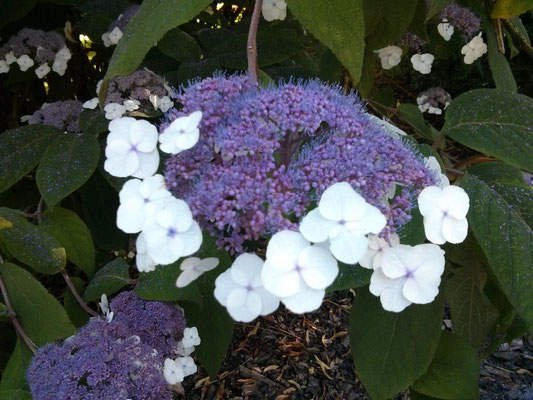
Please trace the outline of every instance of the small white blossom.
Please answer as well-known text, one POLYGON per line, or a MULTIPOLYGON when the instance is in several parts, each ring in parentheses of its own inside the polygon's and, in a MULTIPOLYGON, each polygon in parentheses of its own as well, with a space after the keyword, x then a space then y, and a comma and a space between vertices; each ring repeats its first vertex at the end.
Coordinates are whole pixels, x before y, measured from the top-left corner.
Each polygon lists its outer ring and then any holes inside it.
POLYGON ((65 60, 63 61, 67 61, 71 59, 72 55, 70 51, 67 46, 64 46, 63 48, 59 50, 56 54, 56 58, 59 58, 65 60))
POLYGON ((187 348, 192 346, 196 346, 200 345, 201 342, 201 338, 199 337, 198 330, 196 327, 188 327, 184 329, 182 343, 185 348, 187 348))
POLYGON ((126 107, 120 104, 116 103, 108 103, 104 108, 105 114, 105 118, 109 120, 114 120, 122 117, 126 112, 126 107))
POLYGON ((21 117, 20 118, 20 122, 24 123, 28 121, 29 121, 29 118, 30 120, 32 116, 30 115, 25 115, 21 117))
POLYGON ((286 17, 286 11, 287 5, 285 0, 264 0, 262 4, 262 14, 265 20, 270 22, 274 20, 284 20, 286 17))
POLYGON ((124 106, 126 111, 131 112, 132 112, 138 109, 141 101, 129 99, 123 102, 123 106, 124 106))
POLYGON ((462 48, 461 52, 464 56, 464 64, 471 64, 487 52, 487 46, 484 42, 482 36, 482 32, 481 32, 476 36, 468 43, 462 48))
POLYGON ((111 32, 109 32, 108 38, 110 43, 114 45, 115 45, 119 42, 123 35, 123 34, 119 27, 115 27, 111 32))
POLYGON ((373 52, 377 53, 381 61, 382 68, 387 70, 392 68, 400 63, 403 51, 400 47, 396 46, 388 46, 373 52))
POLYGON ((359 261, 359 265, 365 268, 370 269, 376 269, 381 267, 381 263, 384 250, 388 248, 396 246, 400 244, 399 236, 396 234, 388 234, 388 241, 376 235, 368 235, 368 247, 366 252, 362 259, 359 261))
POLYGON ((174 360, 167 358, 164 363, 163 373, 166 381, 170 385, 175 385, 179 383, 183 382, 185 375, 182 365, 178 363, 174 360))
POLYGON ((347 264, 355 264, 365 255, 368 245, 368 239, 364 236, 369 233, 377 234, 386 226, 386 218, 377 208, 367 203, 363 197, 356 193, 348 182, 340 182, 331 186, 323 192, 317 208, 309 212, 302 220, 300 224, 300 231, 307 240, 317 243, 329 240, 331 252, 336 259, 347 264))
POLYGON ((7 73, 9 72, 10 68, 10 67, 6 61, 4 60, 0 60, 0 74, 7 73))
POLYGON ((419 72, 423 74, 429 74, 431 71, 432 64, 434 60, 434 56, 428 52, 423 54, 416 54, 411 57, 411 61, 414 69, 419 72))
POLYGON ((438 32, 444 39, 444 40, 449 41, 451 38, 454 32, 454 27, 453 25, 449 23, 447 19, 443 19, 443 21, 442 22, 438 24, 437 28, 438 32))
POLYGON ((113 311, 109 311, 111 312, 106 313, 106 320, 108 323, 112 322, 114 316, 114 312, 113 311))
POLYGON ((109 36, 109 32, 106 32, 102 34, 101 38, 105 47, 109 47, 113 44, 110 40, 109 36))
POLYGON ((157 105, 160 111, 161 111, 164 113, 166 113, 174 104, 168 96, 163 96, 157 100, 157 105))
POLYGON ((17 58, 14 54, 12 50, 11 52, 8 52, 5 56, 5 60, 8 65, 12 64, 16 62, 17 62, 17 58))
POLYGON ((118 228, 127 233, 137 233, 142 230, 146 222, 156 214, 166 203, 172 199, 172 195, 165 187, 164 177, 158 174, 146 178, 142 181, 138 179, 132 179, 127 181, 123 186, 119 194, 120 202, 117 212, 117 224, 118 228))
POLYGON ((99 101, 97 97, 94 98, 84 102, 82 106, 83 108, 90 109, 95 109, 98 105, 99 101))
POLYGON ((288 309, 296 313, 303 313, 313 311, 319 308, 325 295, 325 288, 332 284, 338 274, 338 265, 336 261, 326 248, 320 245, 312 245, 298 232, 284 230, 273 235, 268 244, 266 254, 266 259, 261 274, 265 289, 280 299, 288 309))
POLYGON ((371 293, 380 297, 381 304, 386 311, 400 312, 412 303, 425 304, 432 302, 438 294, 438 290, 445 263, 444 252, 440 247, 433 244, 422 244, 417 246, 399 245, 386 249, 383 252, 380 268, 376 268, 372 274, 369 288, 371 293))
POLYGON ((155 270, 155 268, 158 264, 147 254, 147 246, 145 238, 143 233, 141 232, 137 238, 136 243, 136 248, 137 252, 136 257, 136 262, 137 268, 139 272, 151 272, 155 270))
POLYGON ((107 138, 107 145, 105 151, 106 159, 104 165, 104 169, 113 176, 122 177, 132 176, 143 179, 154 174, 159 166, 159 154, 157 148, 157 138, 158 136, 156 127, 144 120, 135 120, 134 118, 124 117, 110 122, 109 127, 110 132, 107 138))
POLYGON ((375 124, 381 128, 394 139, 398 139, 406 135, 406 132, 398 128, 384 119, 381 119, 371 114, 367 114, 367 115, 375 124))
POLYGON ((56 57, 54 61, 51 69, 59 75, 62 76, 65 74, 67 67, 67 62, 62 58, 60 58, 56 57))
POLYGON ((35 69, 35 73, 38 78, 41 79, 48 74, 51 70, 51 69, 47 63, 44 63, 37 68, 35 69))
POLYGON ((103 314, 107 314, 110 310, 107 296, 105 295, 107 294, 103 294, 102 293, 100 302, 98 303, 103 314))
POLYGON ((195 280, 205 272, 207 272, 215 268, 219 263, 219 259, 215 257, 205 258, 207 259, 201 259, 197 257, 189 257, 182 262, 180 266, 182 272, 179 276, 176 282, 176 286, 179 288, 183 288, 195 280))
POLYGON ((234 320, 242 322, 249 322, 261 315, 268 315, 277 309, 279 305, 279 299, 270 293, 263 287, 263 283, 261 277, 261 272, 263 265, 263 260, 254 254, 245 253, 238 256, 230 268, 216 278, 214 296, 223 306, 227 308, 229 314, 234 320))
POLYGON ((96 87, 96 94, 98 97, 101 87, 101 86, 103 82, 102 78, 101 80, 98 81, 96 87))
POLYGON ((425 233, 428 240, 436 244, 443 244, 447 241, 454 244, 463 242, 467 235, 468 225, 466 217, 469 207, 469 198, 465 191, 461 188, 456 186, 447 186, 442 189, 436 186, 433 186, 424 188, 418 197, 418 201, 419 209, 424 218, 423 219, 425 233))
POLYGON ((179 357, 176 359, 176 363, 180 365, 182 368, 184 372, 184 377, 186 377, 192 375, 197 372, 197 367, 192 357, 187 356, 185 357, 179 357))
POLYGON ((186 347, 184 346, 182 341, 179 341, 177 347, 177 354, 181 356, 188 356, 194 352, 195 348, 194 346, 186 347))
POLYGON ((34 60, 32 59, 27 55, 22 55, 16 61, 19 66, 20 70, 24 72, 25 71, 26 71, 34 65, 34 60))
POLYGON ((426 160, 426 166, 429 170, 433 172, 437 179, 437 186, 438 186, 442 189, 443 189, 451 184, 450 183, 446 175, 442 173, 441 167, 437 159, 433 156, 429 156, 426 160))
POLYGON ((148 255, 156 262, 163 265, 172 263, 183 257, 191 255, 199 249, 202 242, 202 232, 197 222, 193 220, 191 212, 186 202, 179 199, 173 198, 164 205, 164 207, 153 218, 148 221, 143 230, 146 239, 148 255))
POLYGON ((160 148, 163 152, 171 154, 177 154, 185 150, 192 148, 198 141, 200 133, 199 130, 199 124, 202 118, 202 111, 196 111, 187 116, 180 117, 173 121, 163 132, 159 137, 160 148))

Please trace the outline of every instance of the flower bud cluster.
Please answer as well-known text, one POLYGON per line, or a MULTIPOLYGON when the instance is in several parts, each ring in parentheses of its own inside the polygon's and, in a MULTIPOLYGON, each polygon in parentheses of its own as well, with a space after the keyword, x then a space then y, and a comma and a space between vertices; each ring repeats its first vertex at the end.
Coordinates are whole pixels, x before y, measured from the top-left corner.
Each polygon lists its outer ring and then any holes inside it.
POLYGON ((469 9, 458 5, 453 2, 442 9, 439 15, 440 20, 449 23, 462 32, 465 38, 468 39, 472 38, 481 28, 481 19, 469 9))
POLYGON ((66 132, 75 133, 80 131, 79 124, 79 117, 82 110, 82 103, 76 100, 69 100, 50 103, 44 103, 41 108, 35 112, 30 116, 26 116, 21 119, 22 123, 26 121, 30 124, 44 124, 54 126, 66 132))

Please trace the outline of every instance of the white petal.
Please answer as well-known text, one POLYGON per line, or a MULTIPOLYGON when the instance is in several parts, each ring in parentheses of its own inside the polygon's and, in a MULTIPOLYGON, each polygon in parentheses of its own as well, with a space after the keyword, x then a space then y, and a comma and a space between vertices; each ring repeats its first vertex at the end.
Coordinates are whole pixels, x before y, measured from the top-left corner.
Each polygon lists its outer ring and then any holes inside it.
POLYGON ((280 297, 292 296, 300 290, 300 282, 301 278, 299 274, 295 269, 288 271, 284 269, 279 269, 275 264, 274 266, 268 258, 267 259, 264 264, 261 272, 261 276, 264 288, 275 296, 280 297))
POLYGON ((413 279, 407 279, 403 287, 402 292, 403 295, 407 300, 417 304, 427 304, 432 302, 438 294, 438 284, 434 285, 423 282, 413 279))
POLYGON ((366 252, 368 244, 368 239, 363 236, 356 236, 344 230, 334 239, 330 239, 330 249, 334 257, 338 260, 346 264, 354 264, 360 261, 366 252))
POLYGON ((307 242, 301 233, 285 230, 273 235, 268 244, 265 257, 273 263, 277 269, 281 269, 290 270, 296 267, 297 262, 300 252, 305 248, 310 246, 309 242, 307 242))
POLYGON ((238 256, 235 260, 230 270, 232 280, 239 285, 245 287, 252 284, 256 276, 260 275, 263 264, 263 260, 255 254, 249 253, 245 253, 238 256))
POLYGON ((182 255, 180 256, 187 256, 194 253, 199 250, 202 242, 202 233, 200 228, 197 222, 193 221, 190 228, 186 231, 178 235, 181 240, 182 240, 184 245, 182 255))
POLYGON ((374 261, 375 258, 378 253, 377 251, 370 248, 370 246, 369 246, 365 254, 359 261, 359 265, 364 268, 369 269, 373 269, 374 261))
POLYGON ((458 219, 461 219, 466 217, 469 207, 469 198, 465 191, 461 188, 457 186, 448 186, 443 189, 442 194, 448 206, 448 213, 452 216, 458 219))
POLYGON ((315 207, 315 209, 311 211, 304 217, 300 223, 299 229, 303 236, 308 240, 315 243, 320 242, 326 241, 328 238, 328 234, 337 224, 337 222, 324 218, 320 213, 319 209, 315 207))
POLYGON ((181 288, 185 287, 200 276, 201 272, 196 271, 194 268, 192 268, 182 272, 179 276, 176 282, 176 287, 181 288))
POLYGON ((230 270, 226 270, 216 278, 215 283, 215 287, 214 296, 223 306, 227 306, 227 299, 233 290, 241 289, 240 285, 235 284, 231 278, 230 270))
POLYGON ((261 298, 262 303, 262 307, 260 315, 267 315, 273 312, 279 307, 280 299, 272 294, 262 287, 260 287, 255 289, 255 291, 261 298))
MULTIPOLYGON (((446 241, 451 243, 456 244, 463 242, 466 238, 468 231, 468 223, 466 218, 457 219, 451 216, 448 216, 443 219, 442 228, 441 232, 443 237, 446 241)), ((435 244, 436 242, 431 241, 435 244)))
POLYGON ((441 202, 442 190, 437 186, 431 186, 423 189, 420 193, 418 197, 418 203, 420 212, 424 216, 428 214, 438 206, 441 202))
POLYGON ((190 133, 188 132, 178 136, 177 141, 177 146, 182 150, 187 150, 195 146, 199 139, 199 135, 200 133, 198 129, 196 129, 190 133))
POLYGON ((197 257, 189 257, 182 261, 182 262, 180 265, 180 269, 183 271, 185 271, 193 268, 200 263, 201 259, 197 257))
POLYGON ((339 272, 337 261, 333 258, 329 252, 323 248, 318 246, 313 246, 305 249, 301 252, 298 262, 298 264, 301 268, 301 274, 303 279, 308 286, 313 289, 324 289, 333 283, 339 272))
POLYGON ((355 223, 348 223, 347 227, 349 231, 356 235, 358 234, 363 235, 368 233, 372 233, 376 234, 380 233, 386 224, 386 219, 379 209, 369 204, 366 204, 365 211, 362 217, 355 223))
POLYGON ((219 259, 215 257, 210 257, 200 261, 196 266, 195 269, 199 270, 203 272, 207 272, 217 267, 219 263, 219 259))
POLYGON ((446 240, 443 235, 443 223, 445 219, 443 212, 439 209, 434 209, 425 216, 423 220, 425 234, 427 239, 431 242, 437 244, 445 244, 446 240))
POLYGON ((234 320, 242 322, 250 322, 259 316, 262 308, 262 304, 260 296, 253 291, 248 291, 245 289, 238 289, 233 291, 228 297, 227 302, 227 308, 229 313, 234 320))
POLYGON ((143 178, 143 179, 155 174, 159 166, 159 153, 156 148, 155 150, 149 153, 139 152, 138 155, 139 161, 139 165, 135 172, 130 175, 134 176, 132 177, 143 178))
POLYGON ((340 182, 332 185, 324 191, 319 202, 319 208, 321 215, 327 219, 338 222, 342 220, 346 221, 359 220, 365 211, 365 200, 357 193, 354 190, 348 182, 340 182))
POLYGON ((301 290, 292 296, 282 298, 281 300, 288 309, 293 312, 300 314, 313 311, 318 309, 321 305, 325 294, 325 290, 318 290, 310 288, 302 282, 301 285, 301 290))
POLYGON ((132 125, 129 132, 129 136, 131 141, 139 151, 144 152, 152 152, 156 147, 158 140, 158 135, 157 128, 153 125, 147 121, 143 120, 137 120, 135 124, 132 125))
MULTIPOLYGON (((145 221, 144 214, 142 207, 128 207, 127 204, 122 204, 118 207, 117 214, 117 219, 116 223, 118 228, 127 233, 137 233, 141 231, 143 227, 145 221)), ((128 203, 132 203, 131 201, 128 203)))

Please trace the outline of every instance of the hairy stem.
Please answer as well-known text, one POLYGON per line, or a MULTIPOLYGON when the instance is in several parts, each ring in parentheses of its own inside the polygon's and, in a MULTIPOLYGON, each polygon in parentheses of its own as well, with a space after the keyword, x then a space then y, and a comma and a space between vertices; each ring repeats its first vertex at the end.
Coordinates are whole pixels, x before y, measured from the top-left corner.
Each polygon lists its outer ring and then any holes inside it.
POLYGON ((255 3, 254 8, 251 19, 248 37, 247 48, 248 72, 251 78, 257 83, 258 72, 257 51, 257 33, 259 22, 262 5, 262 0, 256 0, 255 3))
POLYGON ((87 305, 81 297, 72 282, 68 274, 65 269, 61 269, 61 273, 65 281, 71 292, 82 308, 87 312, 94 317, 99 316, 97 315, 99 314, 89 307, 87 305))

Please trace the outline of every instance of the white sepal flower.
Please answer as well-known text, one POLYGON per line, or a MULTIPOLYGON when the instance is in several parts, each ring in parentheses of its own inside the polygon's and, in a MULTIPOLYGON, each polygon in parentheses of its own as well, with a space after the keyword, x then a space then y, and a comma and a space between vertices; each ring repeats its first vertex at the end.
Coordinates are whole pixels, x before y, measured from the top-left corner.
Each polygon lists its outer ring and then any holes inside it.
POLYGON ((137 252, 136 257, 136 262, 137 268, 139 272, 151 272, 155 270, 155 268, 158 264, 148 255, 147 250, 147 246, 145 238, 143 233, 141 232, 137 238, 136 243, 136 248, 137 252))
POLYGON ((191 255, 199 249, 202 242, 202 233, 198 224, 193 220, 191 212, 186 202, 180 199, 171 198, 143 228, 143 232, 146 239, 148 255, 156 262, 163 265, 170 264, 178 260, 179 258, 191 255))
POLYGON ((25 71, 26 71, 34 65, 34 60, 32 59, 27 55, 22 55, 16 61, 19 66, 20 70, 24 72, 25 71))
POLYGON ((176 286, 179 288, 182 288, 188 285, 195 280, 205 272, 207 272, 215 268, 219 263, 219 259, 215 257, 205 258, 207 259, 201 259, 197 257, 189 257, 182 262, 180 266, 182 272, 179 276, 176 282, 176 286))
POLYGON ((164 363, 163 373, 166 381, 169 385, 175 385, 179 383, 183 382, 185 375, 182 365, 178 363, 174 360, 167 358, 164 363))
POLYGON ((381 128, 389 135, 393 138, 395 139, 399 139, 403 136, 407 135, 407 133, 397 127, 386 120, 385 119, 381 119, 378 117, 371 114, 367 114, 367 118, 368 116, 375 124, 381 128))
POLYGON ((476 36, 468 43, 462 48, 461 52, 464 56, 464 64, 471 64, 487 52, 487 46, 484 42, 482 36, 482 32, 481 32, 476 36))
POLYGON ((103 314, 107 314, 110 310, 107 296, 105 295, 107 294, 103 294, 102 293, 100 302, 98 303, 103 314))
POLYGON ((56 54, 56 58, 59 58, 65 60, 63 61, 67 61, 71 59, 72 55, 68 47, 66 46, 65 46, 59 50, 56 54))
POLYGON ((367 203, 363 197, 356 193, 348 182, 340 182, 331 186, 323 192, 318 207, 307 214, 300 223, 300 231, 306 239, 312 242, 323 242, 329 239, 331 252, 336 259, 347 264, 355 264, 363 257, 367 249, 368 241, 365 235, 369 233, 377 234, 386 226, 386 218, 377 208, 367 203))
POLYGON ((214 296, 223 306, 227 308, 229 314, 234 320, 242 322, 249 322, 261 315, 268 315, 277 309, 279 305, 279 299, 270 293, 263 287, 263 283, 261 277, 261 272, 263 265, 263 260, 254 254, 245 253, 238 256, 230 268, 216 278, 214 296))
POLYGON ((419 72, 423 74, 429 74, 431 71, 432 64, 434 60, 434 56, 428 52, 423 54, 416 54, 411 57, 411 61, 414 69, 419 72))
POLYGON ((123 102, 123 106, 124 106, 126 111, 128 112, 132 112, 138 109, 141 101, 129 99, 123 102))
POLYGON ((158 135, 156 127, 144 120, 135 120, 134 118, 124 117, 110 122, 109 127, 110 132, 107 138, 107 145, 105 151, 106 159, 104 165, 104 169, 113 176, 120 177, 124 177, 131 176, 143 179, 152 175, 156 172, 159 166, 159 153, 157 149, 157 141, 158 135))
POLYGON ((105 47, 109 47, 114 44, 110 41, 109 32, 106 32, 102 34, 101 38, 105 47))
POLYGON ((185 348, 188 348, 193 346, 197 346, 201 344, 201 338, 199 337, 198 330, 196 327, 188 327, 184 329, 182 343, 185 348))
POLYGON ((109 120, 114 120, 122 117, 126 112, 127 111, 125 106, 121 104, 115 103, 108 103, 104 108, 105 114, 105 118, 109 120))
POLYGON ((444 252, 439 246, 432 244, 422 244, 416 246, 400 245, 384 250, 380 268, 375 269, 372 275, 369 289, 372 294, 380 297, 381 304, 386 311, 400 312, 412 303, 425 304, 432 302, 437 295, 442 273, 445 265, 444 252))
POLYGON ((128 180, 123 186, 119 194, 120 202, 117 212, 117 224, 118 228, 127 233, 137 233, 141 231, 148 219, 153 217, 166 203, 172 199, 172 195, 165 187, 164 176, 157 174, 144 179, 143 181, 136 179, 128 180))
POLYGON ((123 34, 119 27, 115 27, 111 32, 109 32, 108 38, 110 43, 114 45, 115 45, 119 42, 123 35, 123 34))
POLYGON ((394 233, 388 235, 388 241, 382 238, 377 235, 372 235, 372 234, 368 236, 368 247, 366 252, 362 259, 359 261, 359 265, 365 268, 370 269, 376 269, 381 267, 381 263, 384 250, 398 245, 400 244, 400 240, 398 235, 394 233))
POLYGON ((177 154, 185 150, 192 148, 198 141, 200 133, 199 130, 199 124, 202 118, 202 111, 196 111, 187 116, 180 117, 173 121, 163 132, 159 137, 160 144, 160 148, 163 152, 171 154, 177 154))
POLYGON ((188 356, 194 352, 195 348, 194 346, 186 347, 184 346, 182 341, 179 341, 177 347, 177 354, 181 356, 188 356))
POLYGON ((387 70, 392 68, 400 63, 403 51, 400 47, 396 46, 386 46, 388 47, 373 51, 377 54, 381 61, 382 68, 387 70))
POLYGON ((453 25, 449 23, 447 19, 443 19, 443 21, 437 25, 437 29, 439 34, 445 39, 443 40, 449 41, 451 38, 454 32, 454 27, 453 25))
POLYGON ((264 0, 262 4, 262 14, 264 19, 270 22, 274 20, 284 20, 286 17, 286 11, 287 5, 285 0, 264 0))
POLYGON ((164 113, 166 113, 169 109, 173 107, 174 103, 172 101, 169 97, 170 96, 163 96, 157 100, 157 105, 160 111, 164 113))
POLYGON ((62 76, 65 74, 67 67, 67 63, 64 59, 57 57, 56 57, 54 61, 51 69, 59 75, 62 76))
POLYGON ((35 73, 38 78, 41 79, 48 74, 51 70, 51 69, 47 63, 43 63, 45 64, 41 64, 38 68, 35 69, 35 73))
POLYGON ((320 245, 312 245, 298 232, 284 230, 273 235, 267 247, 266 258, 261 274, 265 289, 280 299, 288 309, 296 313, 303 313, 313 311, 319 308, 325 295, 325 288, 332 284, 338 274, 338 266, 337 262, 326 248, 320 245))
POLYGON ((12 50, 11 52, 8 52, 5 56, 5 60, 8 65, 10 65, 16 62, 17 62, 17 58, 14 54, 12 50))
POLYGON ((98 105, 99 101, 97 97, 94 98, 84 102, 82 106, 83 108, 90 109, 95 109, 98 105))
POLYGON ((7 73, 9 72, 10 68, 10 67, 6 61, 4 60, 0 60, 0 74, 7 73))
POLYGON ((187 356, 185 357, 179 357, 176 359, 176 363, 180 365, 182 368, 184 372, 184 376, 186 377, 192 375, 197 372, 197 367, 192 357, 187 356))
POLYGON ((433 156, 429 156, 426 160, 426 166, 429 170, 433 172, 437 179, 437 186, 438 186, 442 189, 443 189, 448 186, 450 186, 450 184, 449 180, 446 175, 442 173, 441 167, 437 159, 433 156))
POLYGON ((427 239, 431 242, 437 244, 443 244, 447 241, 454 244, 461 243, 467 237, 468 223, 466 217, 469 207, 469 198, 465 191, 461 188, 456 186, 448 186, 443 189, 436 186, 431 186, 423 189, 418 197, 418 201, 419 209, 423 217, 424 228, 427 239))

